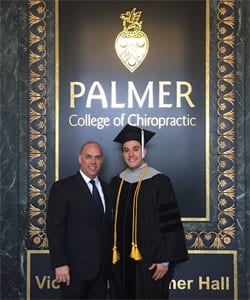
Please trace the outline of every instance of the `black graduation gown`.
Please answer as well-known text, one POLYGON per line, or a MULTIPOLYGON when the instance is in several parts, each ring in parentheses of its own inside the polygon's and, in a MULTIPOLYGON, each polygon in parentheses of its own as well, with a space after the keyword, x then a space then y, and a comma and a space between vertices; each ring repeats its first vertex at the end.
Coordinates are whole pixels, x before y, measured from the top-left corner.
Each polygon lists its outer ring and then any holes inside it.
MULTIPOLYGON (((111 283, 111 294, 113 298, 125 298, 129 299, 136 298, 152 298, 150 299, 162 298, 167 299, 168 295, 169 276, 165 276, 162 280, 155 281, 151 278, 155 270, 147 270, 152 263, 170 262, 170 267, 176 263, 188 259, 183 229, 180 219, 180 215, 173 188, 169 178, 163 174, 158 173, 151 178, 144 179, 139 192, 138 205, 137 237, 138 245, 143 260, 136 261, 129 257, 131 249, 132 229, 132 215, 133 199, 134 193, 137 183, 131 183, 124 181, 119 203, 118 217, 117 222, 117 248, 120 255, 120 259, 113 267, 111 283)), ((111 180, 111 184, 117 194, 121 179, 118 175, 111 180)))

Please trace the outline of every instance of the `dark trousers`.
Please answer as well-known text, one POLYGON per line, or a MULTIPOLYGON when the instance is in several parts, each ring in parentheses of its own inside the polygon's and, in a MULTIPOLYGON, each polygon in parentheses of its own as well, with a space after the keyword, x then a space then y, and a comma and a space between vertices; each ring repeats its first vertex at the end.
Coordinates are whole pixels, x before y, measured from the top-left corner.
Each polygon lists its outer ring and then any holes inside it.
POLYGON ((61 298, 70 300, 71 299, 106 299, 107 291, 107 282, 100 273, 97 277, 91 280, 85 280, 81 279, 77 276, 71 275, 71 279, 69 287, 65 284, 61 284, 61 298))

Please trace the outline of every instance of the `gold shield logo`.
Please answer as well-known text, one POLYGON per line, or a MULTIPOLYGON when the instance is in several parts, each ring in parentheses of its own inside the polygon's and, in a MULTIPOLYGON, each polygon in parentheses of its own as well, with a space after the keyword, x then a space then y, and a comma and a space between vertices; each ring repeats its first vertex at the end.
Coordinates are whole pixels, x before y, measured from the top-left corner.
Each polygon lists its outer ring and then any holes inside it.
POLYGON ((123 25, 123 29, 117 36, 115 43, 115 48, 117 56, 130 72, 134 72, 138 68, 145 58, 148 52, 149 47, 149 43, 147 35, 142 30, 142 23, 143 23, 140 19, 142 12, 140 11, 136 12, 136 8, 134 8, 130 11, 128 11, 120 15, 123 25))

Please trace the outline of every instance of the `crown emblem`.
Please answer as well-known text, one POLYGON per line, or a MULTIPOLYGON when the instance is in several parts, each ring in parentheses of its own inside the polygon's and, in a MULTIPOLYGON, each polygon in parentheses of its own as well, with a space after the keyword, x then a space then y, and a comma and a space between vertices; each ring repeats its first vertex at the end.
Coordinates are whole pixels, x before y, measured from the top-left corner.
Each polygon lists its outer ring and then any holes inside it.
POLYGON ((117 55, 121 61, 130 72, 134 72, 138 68, 145 58, 148 52, 149 47, 149 43, 147 35, 142 30, 142 23, 143 23, 140 19, 142 12, 140 11, 136 12, 136 7, 131 10, 121 14, 120 17, 122 19, 123 29, 117 36, 115 43, 115 49, 117 55))

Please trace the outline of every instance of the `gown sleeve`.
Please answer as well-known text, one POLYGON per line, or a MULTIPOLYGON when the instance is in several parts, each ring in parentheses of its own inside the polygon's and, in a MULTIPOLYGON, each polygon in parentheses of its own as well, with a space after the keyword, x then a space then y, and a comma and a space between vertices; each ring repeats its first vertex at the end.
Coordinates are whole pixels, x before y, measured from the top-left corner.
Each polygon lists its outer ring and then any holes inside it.
POLYGON ((156 262, 166 262, 175 263, 183 261, 188 259, 187 249, 186 248, 184 232, 179 209, 172 183, 168 177, 164 175, 159 175, 161 176, 157 176, 159 180, 158 184, 157 201, 157 211, 159 226, 159 235, 158 248, 156 251, 156 262))

